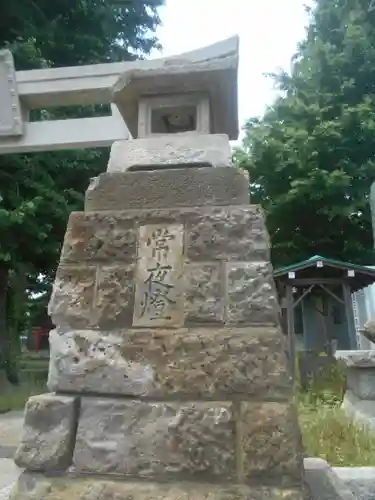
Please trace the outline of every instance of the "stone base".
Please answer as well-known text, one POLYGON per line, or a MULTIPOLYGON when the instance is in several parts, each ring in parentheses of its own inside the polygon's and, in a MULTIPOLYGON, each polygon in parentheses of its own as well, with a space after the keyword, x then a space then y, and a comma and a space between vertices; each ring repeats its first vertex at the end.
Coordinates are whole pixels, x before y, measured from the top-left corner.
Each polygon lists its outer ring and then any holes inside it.
POLYGON ((116 499, 131 500, 309 500, 309 494, 298 489, 285 489, 273 487, 230 485, 226 486, 221 485, 189 483, 172 483, 126 482, 115 480, 89 477, 83 478, 62 477, 56 478, 48 478, 40 475, 25 472, 21 475, 8 500, 65 500, 69 499, 80 500, 112 500, 116 499))
POLYGON ((137 171, 125 173, 104 173, 93 179, 86 193, 85 202, 85 211, 113 211, 145 209, 159 209, 168 206, 177 208, 181 207, 247 205, 249 201, 248 179, 245 172, 239 169, 224 167, 213 168, 205 166, 198 167, 182 168, 177 165, 170 165, 169 169, 152 171, 137 171))
POLYGON ((369 430, 375 432, 375 400, 366 400, 358 398, 351 390, 348 390, 345 395, 343 402, 342 407, 347 416, 357 422, 359 424, 368 427, 369 430))
POLYGON ((363 400, 375 400, 375 351, 369 350, 360 350, 356 351, 337 351, 334 356, 345 364, 347 371, 347 384, 348 388, 354 395, 363 400))
MULTIPOLYGON (((363 468, 338 468, 332 469, 325 460, 314 458, 306 458, 304 462, 306 482, 310 493, 310 500, 356 500, 351 490, 363 492, 373 491, 375 468, 367 467, 363 468)), ((68 495, 71 489, 67 484, 72 484, 72 488, 83 488, 88 479, 72 479, 65 476, 59 479, 49 479, 39 474, 25 473, 18 479, 23 470, 16 467, 11 460, 0 459, 0 500, 35 500, 39 488, 46 488, 50 483, 53 489, 50 493, 55 495, 64 493, 64 488, 68 495), (13 489, 12 497, 10 496, 13 489)), ((245 491, 247 493, 246 500, 262 498, 269 500, 282 498, 289 499, 303 498, 302 492, 298 497, 298 491, 289 489, 234 487, 236 489, 225 487, 223 493, 237 493, 237 495, 228 498, 242 499, 245 491)), ((112 477, 104 481, 93 478, 93 500, 97 498, 95 489, 108 487, 113 481, 112 477)), ((157 489, 157 484, 139 483, 141 494, 148 485, 150 491, 157 489)), ((202 485, 195 488, 190 484, 188 490, 202 493, 208 485, 202 485)), ((117 482, 117 489, 126 487, 134 489, 136 485, 134 483, 126 484, 117 482)), ((179 483, 176 487, 169 486, 169 491, 173 492, 188 484, 179 483)), ((364 493, 362 498, 368 498, 372 496, 364 493)), ((59 500, 62 496, 53 496, 54 500, 59 500)), ((210 492, 215 493, 215 488, 210 488, 210 492)), ((184 500, 190 497, 182 496, 184 500)), ((148 500, 152 500, 156 497, 148 498, 148 500)))
POLYGON ((295 488, 303 483, 303 469, 299 437, 296 432, 296 413, 291 401, 278 402, 236 401, 154 401, 119 398, 78 397, 50 394, 31 397, 26 406, 23 434, 14 459, 17 465, 30 471, 43 472, 52 475, 68 471, 74 474, 113 474, 122 479, 140 478, 151 481, 190 481, 232 484, 242 483, 250 485, 256 484, 295 488))
MULTIPOLYGON (((314 458, 306 458, 304 462, 306 482, 306 488, 283 488, 233 485, 229 486, 219 485, 190 483, 186 482, 162 484, 146 482, 124 482, 110 478, 104 479, 96 477, 79 477, 65 476, 57 478, 48 478, 40 474, 25 472, 20 476, 10 496, 5 496, 6 500, 66 500, 70 498, 77 500, 112 500, 116 498, 136 500, 299 500, 355 500, 355 497, 336 470, 332 469, 325 460, 314 458)), ((5 485, 11 485, 20 472, 15 472, 13 481, 8 481, 5 485)), ((358 469, 349 469, 355 473, 358 469)))
POLYGON ((230 167, 232 152, 227 135, 213 134, 174 135, 151 137, 135 140, 128 140, 116 141, 112 146, 108 165, 107 172, 125 172, 131 169, 140 169, 146 165, 153 169, 157 169, 168 168, 168 165, 181 165, 182 168, 189 164, 199 164, 206 163, 216 167, 230 167))
POLYGON ((318 458, 305 458, 304 462, 305 478, 310 491, 311 500, 357 500, 350 489, 326 461, 318 458))

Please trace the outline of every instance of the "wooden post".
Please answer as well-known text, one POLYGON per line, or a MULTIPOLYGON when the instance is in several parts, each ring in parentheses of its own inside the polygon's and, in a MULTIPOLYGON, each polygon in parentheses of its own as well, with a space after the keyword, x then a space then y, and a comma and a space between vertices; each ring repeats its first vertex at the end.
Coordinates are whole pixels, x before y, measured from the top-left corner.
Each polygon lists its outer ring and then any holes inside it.
POLYGON ((344 303, 345 307, 345 311, 347 322, 348 331, 349 335, 350 349, 357 349, 358 347, 356 332, 354 317, 350 286, 346 283, 342 284, 344 303))
POLYGON ((291 374, 294 382, 295 377, 296 363, 295 340, 294 317, 293 291, 292 286, 288 285, 286 287, 286 295, 287 317, 287 322, 288 344, 289 350, 290 364, 291 374))

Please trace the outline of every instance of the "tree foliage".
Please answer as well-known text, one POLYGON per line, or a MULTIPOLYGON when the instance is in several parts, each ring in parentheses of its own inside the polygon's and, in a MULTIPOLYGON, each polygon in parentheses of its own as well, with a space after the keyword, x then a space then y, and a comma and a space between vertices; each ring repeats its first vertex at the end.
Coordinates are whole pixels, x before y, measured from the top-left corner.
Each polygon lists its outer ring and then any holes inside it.
MULTIPOLYGON (((24 297, 24 290, 37 290, 41 285, 37 277, 45 275, 45 284, 50 284, 56 268, 69 212, 82 208, 84 194, 90 179, 104 170, 108 156, 108 149, 97 149, 0 156, 0 348, 8 336, 9 330, 15 323, 16 310, 23 310, 20 303, 17 309, 9 295, 24 297), (16 292, 16 283, 22 288, 21 293, 16 292)), ((155 30, 160 21, 156 8, 163 4, 165 0, 151 0, 122 4, 112 4, 104 0, 3 0, 1 5, 0 28, 0 48, 11 48, 17 70, 80 65, 128 60, 143 57, 158 45, 155 36, 155 30)), ((75 109, 63 108, 45 111, 36 119, 58 116, 62 118, 82 114, 94 115, 102 112, 101 106, 88 109, 75 109)))
POLYGON ((373 262, 371 221, 368 200, 370 186, 375 177, 375 12, 368 12, 369 0, 316 0, 314 7, 310 12, 310 21, 305 38, 293 59, 291 74, 272 75, 282 94, 266 111, 263 117, 250 119, 245 126, 246 135, 242 147, 235 153, 238 164, 247 169, 250 173, 252 201, 263 205, 267 215, 268 227, 271 234, 273 260, 276 265, 287 264, 319 254, 334 258, 366 264, 373 262))

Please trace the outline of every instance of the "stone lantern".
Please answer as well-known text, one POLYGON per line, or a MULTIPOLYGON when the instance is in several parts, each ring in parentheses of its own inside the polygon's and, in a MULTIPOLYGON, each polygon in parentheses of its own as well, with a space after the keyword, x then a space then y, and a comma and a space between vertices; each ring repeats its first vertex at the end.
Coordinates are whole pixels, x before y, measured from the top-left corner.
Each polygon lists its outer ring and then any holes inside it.
POLYGON ((135 70, 127 73, 119 79, 114 88, 114 101, 117 105, 134 139, 171 134, 227 134, 230 140, 235 140, 238 136, 237 93, 237 75, 238 57, 236 53, 221 60, 196 64, 186 64, 179 60, 168 62, 160 68, 148 70, 135 70))
POLYGON ((30 399, 26 407, 24 436, 16 454, 16 463, 27 469, 12 500, 117 499, 152 500, 302 500, 306 498, 299 433, 293 402, 293 393, 278 316, 279 310, 269 257, 269 241, 261 208, 249 204, 248 179, 244 172, 231 167, 230 140, 238 137, 237 97, 238 39, 223 42, 222 54, 212 56, 208 47, 206 61, 195 62, 194 57, 165 60, 157 69, 140 66, 125 73, 113 87, 113 98, 134 139, 114 143, 107 171, 92 181, 86 195, 85 210, 70 217, 48 312, 57 328, 50 336, 51 355, 48 385, 53 393, 30 399))
POLYGON ((236 40, 233 44, 233 52, 223 59, 194 64, 179 60, 166 61, 164 65, 156 69, 141 69, 128 72, 120 78, 114 87, 113 97, 135 141, 118 141, 112 148, 111 157, 107 172, 131 170, 164 168, 183 166, 229 166, 231 162, 231 152, 229 142, 238 138, 237 89, 237 75, 238 57, 236 40))

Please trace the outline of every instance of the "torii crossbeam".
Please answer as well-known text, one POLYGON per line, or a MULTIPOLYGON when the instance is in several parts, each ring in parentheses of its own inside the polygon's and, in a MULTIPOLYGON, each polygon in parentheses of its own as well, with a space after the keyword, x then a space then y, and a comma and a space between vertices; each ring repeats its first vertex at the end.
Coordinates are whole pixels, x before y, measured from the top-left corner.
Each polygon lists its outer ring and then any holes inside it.
POLYGON ((113 89, 119 78, 129 71, 137 69, 155 69, 181 62, 192 64, 218 60, 228 57, 237 51, 238 41, 237 36, 207 47, 176 56, 153 60, 113 63, 15 72, 12 54, 7 50, 0 51, 0 154, 32 152, 53 150, 87 148, 109 146, 115 141, 131 138, 129 131, 117 107, 113 102, 113 89), (29 111, 35 109, 47 109, 52 107, 91 104, 111 104, 111 115, 97 118, 83 118, 33 122, 29 120, 29 111))

